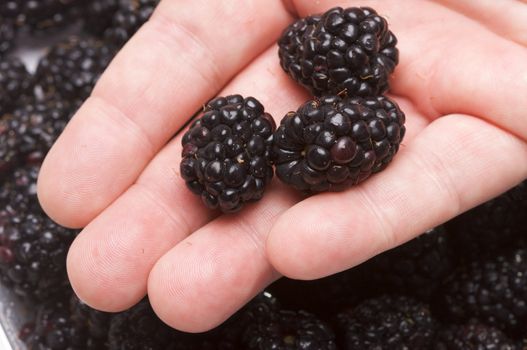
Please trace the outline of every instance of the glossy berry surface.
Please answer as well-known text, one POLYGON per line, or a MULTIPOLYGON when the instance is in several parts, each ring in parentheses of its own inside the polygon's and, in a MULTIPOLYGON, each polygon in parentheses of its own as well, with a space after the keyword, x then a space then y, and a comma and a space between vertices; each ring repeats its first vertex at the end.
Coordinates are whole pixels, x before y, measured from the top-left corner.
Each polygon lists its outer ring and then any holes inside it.
POLYGON ((371 175, 384 169, 391 161, 398 150, 405 133, 405 116, 396 103, 384 96, 361 98, 342 98, 338 96, 326 96, 305 102, 296 112, 290 112, 283 118, 274 138, 273 154, 277 175, 279 179, 299 190, 309 192, 337 191, 359 183, 371 175))
POLYGON ((206 206, 212 209, 218 208, 224 212, 234 212, 239 210, 245 202, 255 201, 261 198, 267 185, 273 176, 273 170, 270 156, 275 126, 273 119, 269 114, 264 112, 264 107, 253 97, 244 98, 238 94, 225 97, 219 97, 211 101, 206 105, 202 115, 194 122, 184 136, 182 141, 183 147, 180 172, 188 187, 193 193, 200 195, 206 206))
POLYGON ((387 21, 374 10, 367 7, 345 9, 338 7, 329 10, 321 15, 316 15, 300 19, 286 28, 278 42, 280 63, 283 69, 287 73, 296 81, 308 89, 316 96, 345 93, 349 96, 363 96, 378 95, 387 91, 389 87, 388 79, 398 62, 397 40, 393 33, 389 30, 387 21))
POLYGON ((50 49, 48 53, 39 63, 36 74, 36 83, 44 95, 55 97, 59 95, 67 100, 77 99, 84 100, 90 95, 95 84, 114 56, 115 50, 112 46, 108 46, 104 42, 94 39, 84 39, 73 37, 68 40, 58 44, 50 49))

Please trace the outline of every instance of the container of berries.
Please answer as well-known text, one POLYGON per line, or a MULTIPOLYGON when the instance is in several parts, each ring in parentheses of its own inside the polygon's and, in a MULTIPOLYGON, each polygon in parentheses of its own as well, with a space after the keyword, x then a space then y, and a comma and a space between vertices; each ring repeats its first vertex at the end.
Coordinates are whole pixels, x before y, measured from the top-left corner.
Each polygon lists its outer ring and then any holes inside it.
MULTIPOLYGON (((257 350, 468 349, 527 350, 527 179, 502 194, 414 238, 355 267, 321 279, 304 281, 282 278, 269 285, 221 325, 204 333, 192 334, 173 329, 159 319, 146 297, 128 310, 110 314, 89 307, 76 296, 67 277, 66 256, 79 231, 62 227, 47 216, 37 198, 37 179, 45 156, 119 50, 153 14, 159 0, 3 0, 0 6, 0 350, 173 350, 177 349, 216 350, 253 349, 257 350)), ((181 160, 178 173, 190 192, 202 199, 203 210, 214 211, 215 215, 232 215, 258 203, 276 179, 305 197, 349 190, 390 167, 404 143, 407 126, 405 112, 389 94, 390 80, 399 62, 398 40, 387 19, 370 7, 333 8, 293 20, 277 39, 277 65, 310 96, 277 123, 257 98, 243 95, 212 96, 181 132, 181 160)))

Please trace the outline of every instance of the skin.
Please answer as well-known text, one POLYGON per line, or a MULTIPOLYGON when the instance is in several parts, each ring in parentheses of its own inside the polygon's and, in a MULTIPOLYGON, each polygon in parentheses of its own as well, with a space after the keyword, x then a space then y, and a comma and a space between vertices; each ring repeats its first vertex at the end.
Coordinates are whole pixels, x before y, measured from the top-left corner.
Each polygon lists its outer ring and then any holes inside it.
POLYGON ((381 252, 402 243, 464 211, 507 190, 527 177, 527 98, 527 47, 527 6, 525 1, 514 0, 490 1, 436 1, 408 0, 334 1, 180 1, 164 0, 150 20, 115 58, 89 98, 75 116, 44 161, 37 189, 44 209, 56 221, 70 227, 85 227, 70 249, 67 264, 72 286, 81 299, 99 310, 118 311, 131 307, 147 293, 155 310, 164 322, 183 331, 202 332, 219 324, 268 284, 283 275, 299 279, 315 279, 347 269, 381 252), (258 98, 277 121, 310 97, 279 68, 276 41, 282 30, 297 17, 320 12, 336 6, 371 6, 384 16, 399 40, 400 63, 393 75, 391 95, 407 114, 407 134, 398 155, 385 171, 342 193, 330 193, 304 198, 274 180, 263 200, 234 215, 221 216, 206 209, 197 197, 187 190, 178 172, 181 149, 181 132, 172 137, 208 98, 235 93, 258 98))

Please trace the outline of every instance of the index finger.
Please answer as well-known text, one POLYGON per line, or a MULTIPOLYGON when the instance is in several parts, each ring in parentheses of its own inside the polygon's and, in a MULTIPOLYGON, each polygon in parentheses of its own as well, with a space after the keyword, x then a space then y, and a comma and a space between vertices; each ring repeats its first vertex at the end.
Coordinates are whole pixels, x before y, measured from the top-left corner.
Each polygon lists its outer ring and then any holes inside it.
POLYGON ((163 0, 153 15, 117 56, 101 78, 91 96, 79 110, 49 153, 42 167, 38 186, 39 198, 43 207, 50 216, 62 225, 73 227, 83 227, 129 187, 156 153, 166 142, 206 100, 210 98, 243 67, 274 42, 291 18, 281 1, 181 1, 163 0))

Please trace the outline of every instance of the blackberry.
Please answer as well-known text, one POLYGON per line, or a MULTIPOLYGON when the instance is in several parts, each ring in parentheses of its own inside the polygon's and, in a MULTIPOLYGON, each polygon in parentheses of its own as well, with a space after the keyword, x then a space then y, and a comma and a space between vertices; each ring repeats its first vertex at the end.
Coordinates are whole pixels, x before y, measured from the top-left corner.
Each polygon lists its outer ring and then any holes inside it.
POLYGON ((377 298, 366 300, 353 309, 340 313, 337 317, 341 348, 346 350, 365 349, 431 349, 437 327, 437 323, 433 318, 427 305, 408 297, 392 295, 386 295, 377 298))
POLYGON ((509 338, 498 329, 481 324, 473 322, 463 325, 451 325, 439 331, 438 336, 435 341, 434 350, 464 350, 468 349, 479 350, 521 350, 522 347, 509 338))
POLYGON ((111 27, 112 21, 115 14, 118 8, 118 0, 93 0, 86 5, 84 20, 84 29, 91 34, 102 37, 104 33, 107 29, 111 27))
POLYGON ((383 170, 390 162, 398 150, 405 133, 405 116, 396 103, 384 96, 362 98, 358 97, 344 98, 337 96, 327 96, 308 101, 295 112, 290 112, 285 116, 275 134, 273 152, 277 175, 279 179, 299 190, 307 192, 337 191, 356 184, 366 179, 372 174, 383 170))
POLYGON ((257 322, 248 325, 243 337, 243 348, 263 350, 271 349, 290 350, 302 349, 307 350, 317 350, 336 349, 335 337, 331 328, 313 315, 303 311, 298 311, 280 310, 262 322, 257 322))
POLYGON ((476 260, 465 266, 460 267, 446 280, 443 287, 438 294, 438 314, 442 315, 447 321, 462 322, 475 318, 486 324, 496 327, 510 334, 523 334, 527 326, 527 249, 519 249, 508 252, 480 261, 476 260))
POLYGON ((0 58, 5 55, 9 51, 10 51, 14 45, 16 34, 16 29, 13 21, 7 20, 0 17, 0 58))
POLYGON ((459 255, 471 259, 494 255, 498 251, 511 245, 525 235, 525 227, 527 227, 527 218, 525 214, 527 211, 527 181, 524 181, 515 187, 499 196, 476 207, 455 218, 446 224, 451 232, 451 239, 459 255))
POLYGON ((70 305, 71 320, 76 329, 83 330, 86 337, 86 348, 96 350, 108 347, 107 346, 108 331, 113 314, 100 311, 93 309, 84 303, 73 293, 71 294, 69 307, 70 305))
POLYGON ((82 0, 5 0, 0 6, 0 17, 14 21, 18 27, 22 27, 28 29, 32 32, 37 33, 44 32, 71 24, 78 16, 82 0))
POLYGON ((449 274, 453 269, 455 262, 453 253, 445 230, 441 225, 428 231, 416 238, 400 246, 381 254, 366 262, 363 266, 368 272, 367 274, 375 287, 374 289, 385 292, 398 293, 415 296, 427 301, 439 285, 449 274))
POLYGON ((367 296, 371 294, 362 265, 350 269, 321 279, 307 281, 301 280, 294 280, 284 277, 277 281, 267 289, 280 300, 281 305, 288 309, 293 310, 301 309, 316 315, 324 320, 331 321, 336 313, 345 308, 349 308, 355 306, 367 296))
POLYGON ((45 96, 54 96, 58 95, 68 100, 75 99, 85 100, 90 94, 100 76, 109 64, 116 52, 114 48, 97 39, 81 39, 74 36, 68 40, 57 45, 51 48, 47 55, 40 60, 36 73, 36 84, 42 91, 45 96))
MULTIPOLYGON (((11 111, 12 109, 21 98, 21 97, 29 94, 32 86, 32 78, 22 61, 20 59, 13 57, 0 60, 0 116, 2 116, 6 113, 11 111)), ((0 37, 0 45, 2 40, 0 37)))
POLYGON ((36 197, 36 181, 38 173, 38 164, 17 170, 6 183, 7 195, 2 190, 3 195, 0 201, 3 205, 0 209, 0 272, 3 283, 14 290, 16 294, 28 299, 44 300, 50 296, 59 292, 68 285, 66 273, 65 261, 68 248, 77 232, 59 226, 45 215, 38 204, 36 197))
POLYGON ((69 288, 67 290, 54 298, 43 303, 37 306, 36 314, 36 318, 29 334, 24 340, 29 349, 42 350, 98 350, 106 348, 105 340, 91 337, 88 328, 86 324, 75 319, 69 301, 72 298, 76 298, 69 288))
POLYGON ((14 109, 12 113, 5 114, 0 120, 0 178, 8 173, 9 170, 21 160, 28 160, 35 161, 42 160, 44 156, 58 137, 73 114, 77 110, 78 103, 71 103, 55 99, 48 99, 41 101, 31 99, 26 101, 18 107, 14 109))
POLYGON ((170 350, 190 348, 195 348, 190 346, 190 338, 194 339, 194 335, 188 335, 171 328, 163 323, 155 314, 146 298, 141 302, 127 311, 114 316, 111 322, 108 339, 108 350, 148 350, 161 349, 170 350))
POLYGON ((200 118, 193 122, 189 130, 185 134, 182 141, 183 147, 180 172, 188 187, 193 193, 200 195, 206 206, 212 209, 218 208, 225 212, 234 212, 240 210, 245 202, 260 200, 263 195, 265 188, 273 176, 273 171, 270 156, 275 126, 274 120, 269 114, 264 112, 264 108, 259 101, 252 97, 244 98, 238 94, 225 97, 218 97, 207 103, 200 118))
POLYGON ((154 11, 160 0, 119 0, 119 6, 113 17, 112 24, 110 28, 106 31, 105 36, 106 41, 110 42, 118 46, 124 45, 146 21, 147 22, 154 11))
POLYGON ((389 30, 387 21, 372 9, 367 7, 345 9, 336 7, 322 14, 301 19, 287 27, 278 41, 280 63, 283 69, 287 73, 296 81, 308 89, 316 96, 346 92, 350 96, 364 96, 379 95, 387 91, 389 87, 388 79, 398 62, 397 40, 393 33, 389 30))

